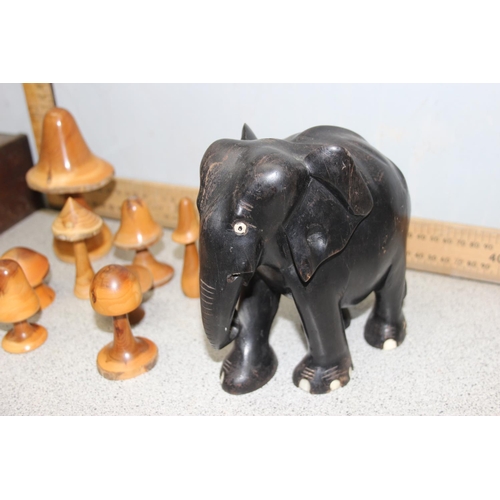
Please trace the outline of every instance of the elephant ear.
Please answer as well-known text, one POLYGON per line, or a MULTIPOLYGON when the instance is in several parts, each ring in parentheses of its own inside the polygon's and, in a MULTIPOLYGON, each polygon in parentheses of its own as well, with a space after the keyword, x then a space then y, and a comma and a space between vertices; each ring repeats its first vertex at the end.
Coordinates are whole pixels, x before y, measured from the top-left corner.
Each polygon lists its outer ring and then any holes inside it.
POLYGON ((304 161, 311 175, 320 182, 331 192, 338 195, 341 201, 352 214, 364 216, 369 214, 373 207, 373 199, 366 183, 359 172, 349 151, 342 147, 323 147, 307 155, 304 161))
POLYGON ((243 126, 241 140, 256 140, 257 138, 256 136, 249 126, 245 123, 243 126))
POLYGON ((373 206, 373 200, 365 182, 355 167, 352 159, 343 148, 323 148, 319 151, 315 151, 306 157, 308 169, 312 177, 300 202, 287 220, 284 227, 297 271, 303 281, 308 282, 322 262, 343 250, 360 222, 368 215, 373 206))

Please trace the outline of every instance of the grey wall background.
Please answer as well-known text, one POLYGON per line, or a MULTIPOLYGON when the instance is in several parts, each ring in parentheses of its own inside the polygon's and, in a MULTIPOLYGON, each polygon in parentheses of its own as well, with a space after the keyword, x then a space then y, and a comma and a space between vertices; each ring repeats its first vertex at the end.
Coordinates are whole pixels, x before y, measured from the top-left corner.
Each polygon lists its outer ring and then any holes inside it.
MULTIPOLYGON (((57 104, 68 109, 75 117, 86 140, 93 152, 111 162, 121 177, 193 186, 197 186, 199 163, 205 150, 213 141, 224 137, 239 138, 242 125, 246 121, 259 138, 270 137, 282 138, 315 125, 339 125, 358 132, 397 164, 406 176, 412 197, 413 216, 500 228, 499 206, 500 170, 497 148, 500 144, 500 85, 462 84, 54 84, 57 104)), ((37 157, 21 84, 0 84, 0 132, 29 134, 34 158, 37 157)))

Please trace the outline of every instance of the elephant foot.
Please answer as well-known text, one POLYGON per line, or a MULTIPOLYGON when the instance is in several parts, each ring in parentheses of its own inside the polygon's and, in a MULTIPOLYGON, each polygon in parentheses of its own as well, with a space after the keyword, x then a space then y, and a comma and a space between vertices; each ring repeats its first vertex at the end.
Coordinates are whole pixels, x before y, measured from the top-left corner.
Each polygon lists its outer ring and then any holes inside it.
POLYGON ((221 384, 224 391, 234 395, 239 395, 248 393, 257 390, 266 384, 274 375, 277 369, 278 363, 275 353, 269 345, 265 356, 257 357, 249 355, 245 355, 238 349, 233 350, 224 361, 222 367, 220 374, 221 384))
POLYGON ((332 391, 346 385, 349 381, 352 370, 352 362, 350 356, 348 356, 335 365, 330 367, 325 367, 314 364, 312 356, 309 354, 303 359, 295 369, 293 375, 293 381, 296 386, 312 394, 324 394, 332 391))
POLYGON ((395 324, 389 324, 381 318, 377 316, 372 312, 366 323, 364 333, 365 340, 373 347, 385 350, 393 349, 400 345, 404 341, 406 334, 406 322, 402 313, 400 320, 395 324))

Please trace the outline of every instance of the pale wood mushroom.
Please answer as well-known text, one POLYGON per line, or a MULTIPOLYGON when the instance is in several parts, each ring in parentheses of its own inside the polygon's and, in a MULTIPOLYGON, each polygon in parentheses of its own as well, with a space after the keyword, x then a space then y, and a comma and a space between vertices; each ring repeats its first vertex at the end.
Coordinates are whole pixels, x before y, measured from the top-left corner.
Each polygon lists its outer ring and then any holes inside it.
MULTIPOLYGON (((93 154, 88 147, 72 115, 65 109, 55 107, 48 111, 44 118, 39 162, 27 172, 26 179, 28 186, 32 189, 48 194, 63 194, 72 197, 88 210, 91 210, 84 198, 82 193, 97 190, 111 181, 114 175, 114 168, 109 163, 93 154)), ((97 259, 108 253, 112 245, 112 235, 108 226, 104 223, 101 230, 95 235, 87 240, 86 244, 91 260, 97 259)), ((68 242, 54 239, 54 251, 57 257, 66 262, 74 262, 73 246, 68 242)))
POLYGON ((172 239, 176 242, 185 245, 184 261, 181 282, 181 286, 184 293, 189 298, 200 298, 199 275, 199 257, 196 245, 196 241, 199 236, 199 223, 193 202, 188 198, 183 198, 179 204, 179 211, 178 224, 176 229, 172 235, 172 239))
POLYGON ((34 315, 41 308, 38 297, 29 283, 21 267, 16 261, 9 259, 0 259, 0 322, 13 323, 13 328, 3 337, 2 344, 3 349, 10 353, 19 354, 29 352, 41 346, 47 340, 47 331, 43 326, 32 323, 28 323, 27 319, 34 315))
POLYGON ((139 307, 142 300, 142 292, 139 281, 134 273, 123 266, 117 265, 108 265, 101 269, 95 276, 92 282, 90 293, 90 301, 93 308, 96 312, 105 316, 113 316, 114 340, 100 351, 97 358, 97 365, 99 373, 104 377, 111 380, 122 380, 135 377, 152 369, 156 365, 158 354, 157 346, 150 340, 142 337, 136 337, 132 334, 127 314, 139 307))
POLYGON ((121 209, 121 221, 119 229, 115 235, 114 239, 114 243, 117 247, 128 250, 135 250, 136 254, 133 260, 133 264, 144 266, 152 273, 153 277, 154 286, 157 287, 167 283, 172 279, 174 272, 173 267, 168 264, 157 261, 148 249, 159 240, 163 233, 162 227, 158 223, 154 221, 145 202, 141 199, 137 197, 130 197, 123 202, 121 209))
POLYGON ((76 271, 74 294, 79 298, 88 300, 90 285, 94 276, 94 272, 89 259, 85 240, 91 237, 99 232, 102 226, 102 219, 96 214, 85 209, 71 197, 69 197, 59 215, 55 220, 52 226, 53 235, 58 239, 72 243, 74 250, 76 271))
POLYGON ((40 306, 42 310, 49 306, 55 300, 55 291, 43 282, 47 275, 50 269, 50 265, 48 259, 43 255, 29 248, 23 247, 14 247, 3 254, 1 258, 15 260, 21 267, 29 283, 33 288, 38 297, 40 302, 40 306))

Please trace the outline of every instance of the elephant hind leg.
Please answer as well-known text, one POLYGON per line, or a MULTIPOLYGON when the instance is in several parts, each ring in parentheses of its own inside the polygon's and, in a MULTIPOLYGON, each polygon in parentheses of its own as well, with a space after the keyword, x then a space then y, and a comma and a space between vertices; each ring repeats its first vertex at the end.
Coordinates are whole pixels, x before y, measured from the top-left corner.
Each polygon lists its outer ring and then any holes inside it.
POLYGON ((275 374, 278 363, 275 353, 269 344, 270 329, 279 305, 280 295, 269 288, 262 279, 256 276, 244 290, 241 297, 238 311, 234 321, 234 326, 238 334, 234 341, 233 349, 226 358, 223 363, 220 374, 222 388, 228 393, 237 395, 244 394, 257 390, 268 382, 275 374))
POLYGON ((406 263, 404 257, 392 265, 381 287, 375 291, 376 299, 374 307, 369 317, 365 326, 364 336, 366 341, 374 347, 386 350, 392 349, 398 346, 404 341, 406 334, 406 322, 402 310, 403 301, 406 294, 406 284, 405 277, 406 263))

